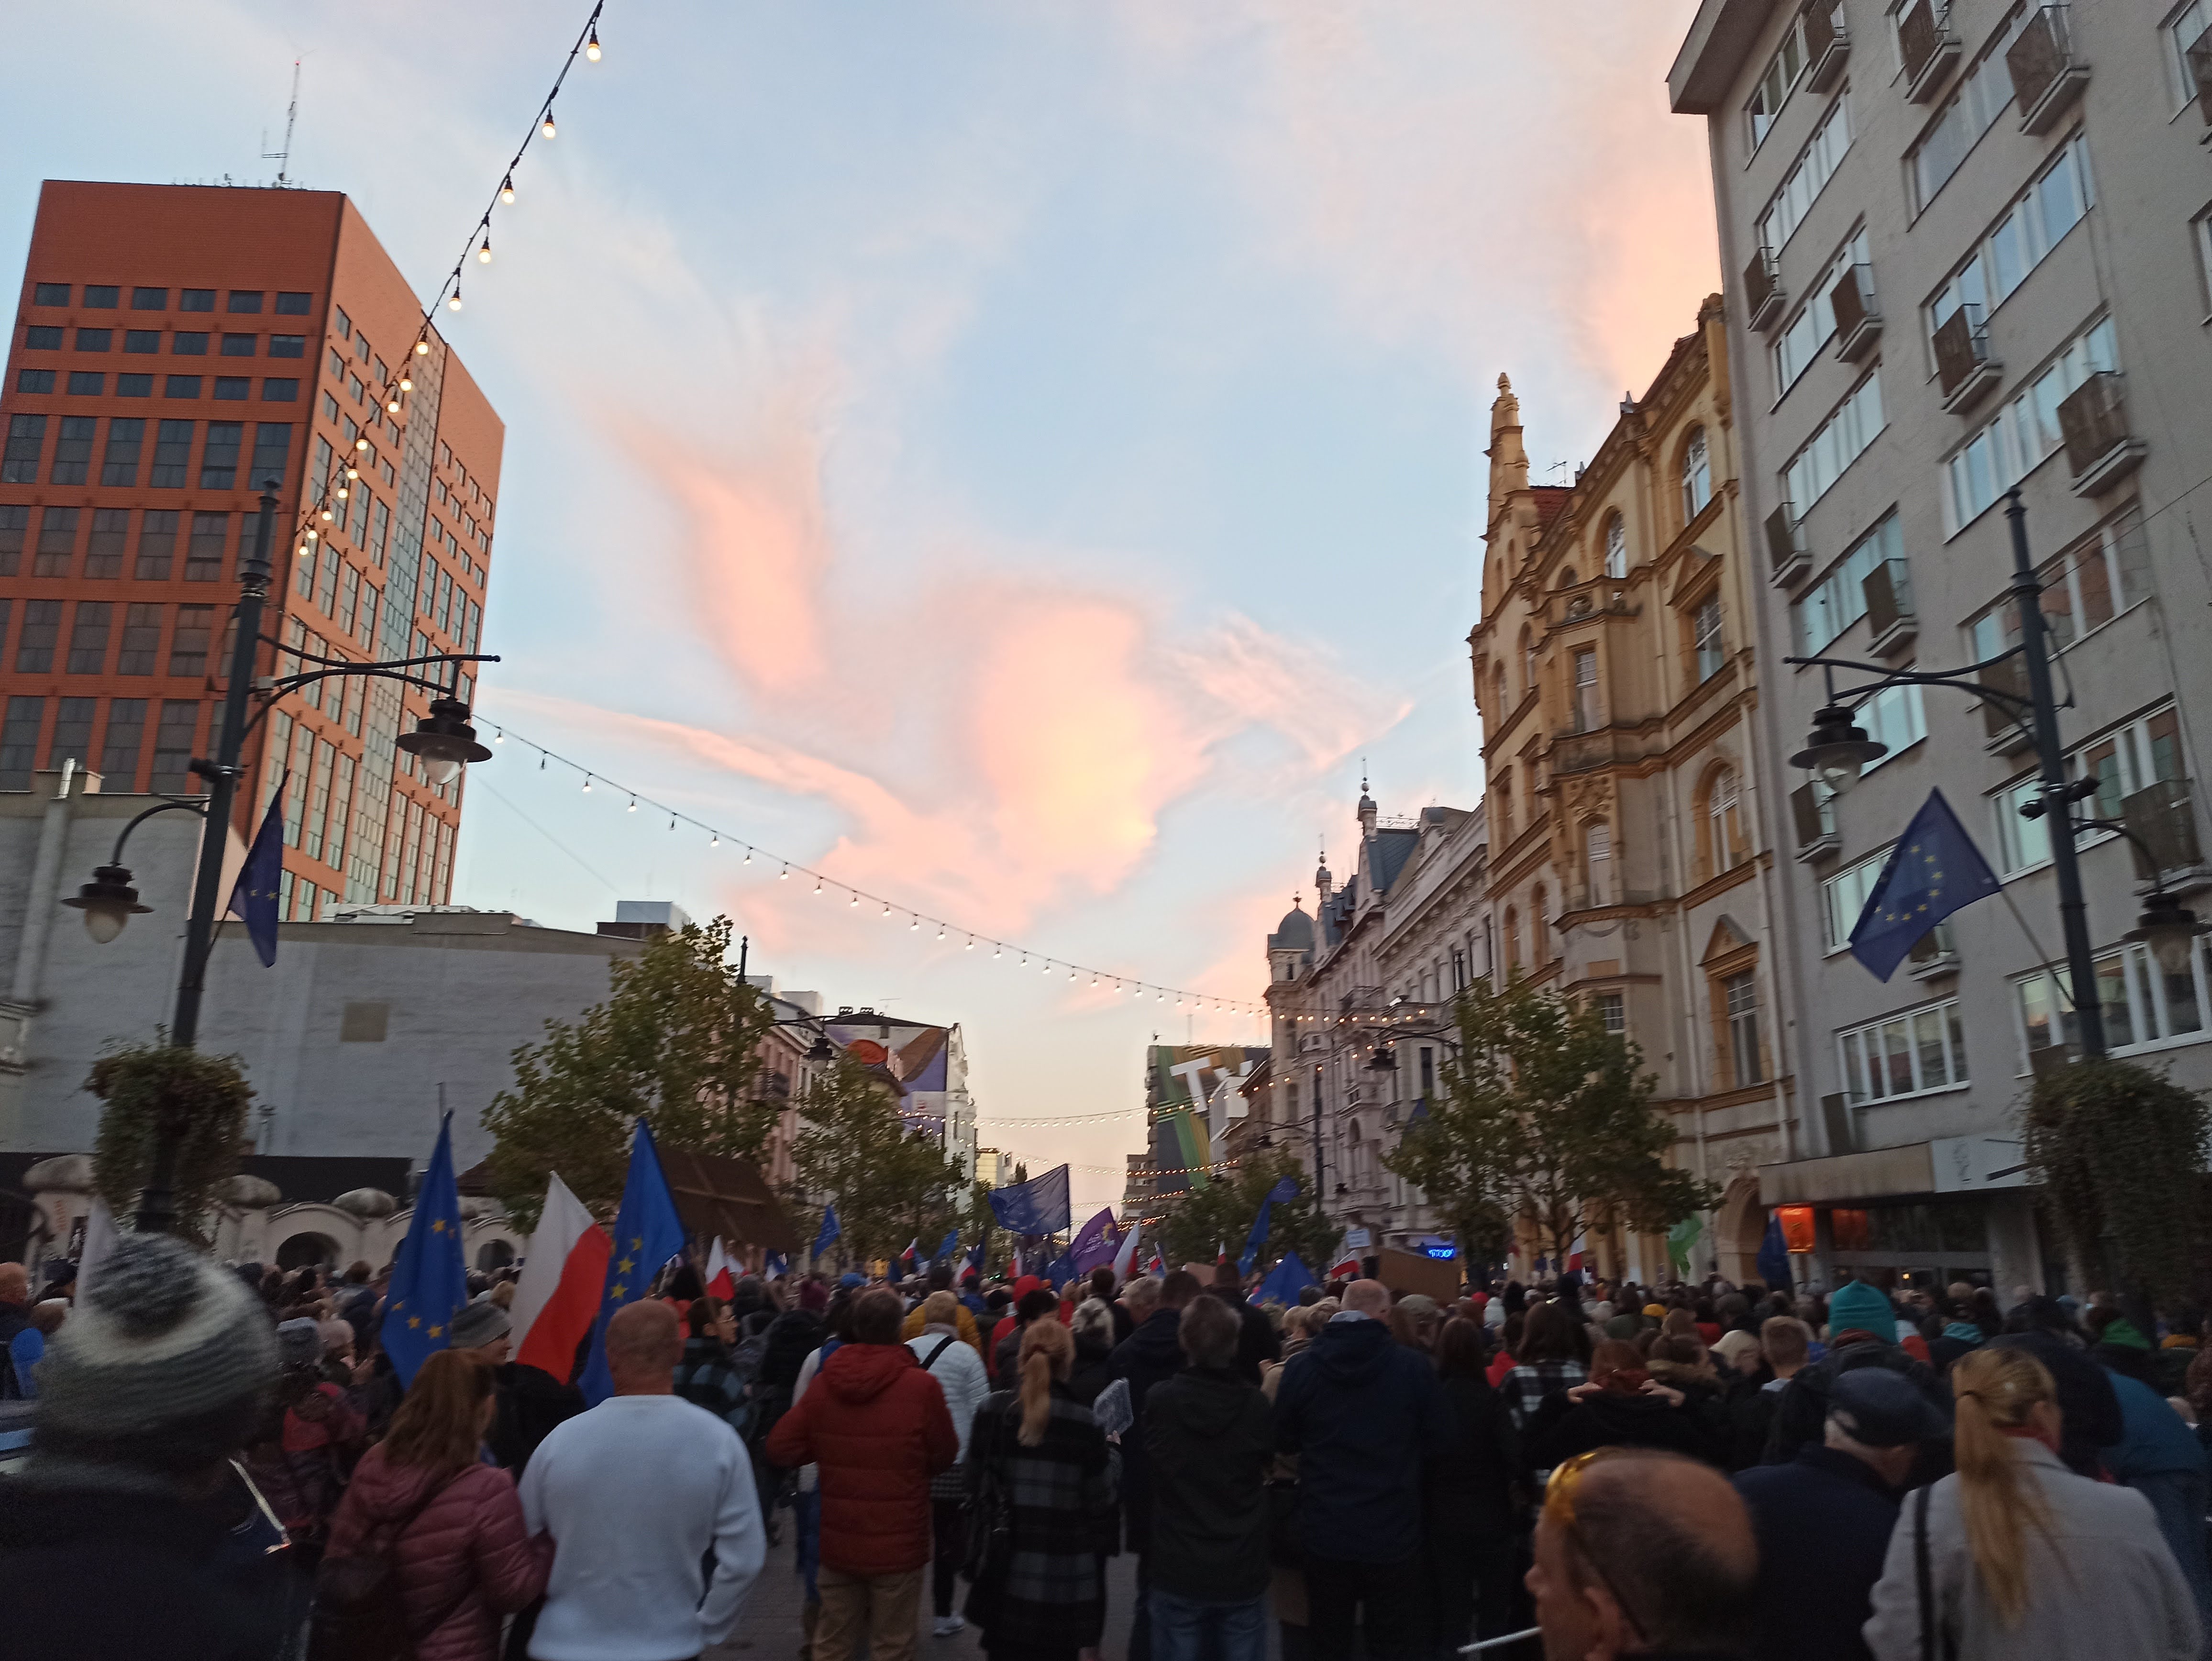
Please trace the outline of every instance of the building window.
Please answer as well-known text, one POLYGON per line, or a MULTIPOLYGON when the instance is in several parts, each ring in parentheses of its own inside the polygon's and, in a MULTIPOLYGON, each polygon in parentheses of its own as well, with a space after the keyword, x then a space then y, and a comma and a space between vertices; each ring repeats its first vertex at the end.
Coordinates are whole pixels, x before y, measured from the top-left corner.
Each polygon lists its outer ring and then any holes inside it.
POLYGON ((1756 151, 1771 131, 1780 110, 1800 78, 1805 64, 1802 15, 1790 18, 1781 44, 1768 64, 1745 110, 1752 150, 1756 151))
POLYGON ((1547 891, 1540 885, 1531 893, 1530 940, 1532 964, 1540 968, 1551 959, 1551 946, 1547 891))
POLYGON ((1878 367, 1849 394, 1784 470, 1784 495, 1799 520, 1883 429, 1885 423, 1878 367))
POLYGON ((1915 212, 1925 208, 2014 97, 2010 76, 2003 55, 2030 9, 2014 9, 1966 72, 1933 125, 1907 157, 1907 171, 1912 185, 1915 212))
POLYGON ((1846 96, 1839 94, 1758 222, 1759 246, 1778 253, 1784 247, 1849 149, 1852 137, 1846 96))
POLYGON ((50 483, 56 484, 82 484, 87 481, 96 429, 96 417, 62 417, 59 421, 58 435, 50 473, 50 483))
POLYGON ((116 790, 128 794, 135 790, 140 756, 143 749, 148 700, 142 698, 114 698, 110 701, 108 719, 100 759, 100 771, 116 790))
POLYGON ((99 396, 104 393, 106 375, 102 372, 75 371, 69 374, 68 391, 72 396, 99 396))
POLYGON ((219 512, 194 512, 182 575, 185 581, 216 581, 220 579, 228 533, 229 514, 219 512))
POLYGON ((1884 562, 1904 557, 1899 523, 1893 509, 1847 551, 1842 559, 1792 609, 1798 653, 1806 656, 1819 654, 1866 614, 1865 578, 1884 562))
POLYGON ((1719 985, 1724 1002, 1731 1087, 1740 1089, 1765 1081, 1765 1075, 1760 1044, 1755 971, 1747 970, 1723 978, 1719 985))
POLYGON ((93 309, 115 309, 119 302, 119 289, 118 285, 88 284, 83 288, 82 302, 84 307, 93 309))
POLYGON ((289 460, 289 445, 291 423, 258 422, 248 488, 259 488, 263 482, 274 479, 281 484, 289 460))
POLYGON ((69 575, 73 562, 81 510, 77 508, 49 507, 43 510, 40 531, 32 575, 62 577, 69 575))
POLYGON ((168 301, 168 290, 165 288, 141 286, 132 289, 131 308, 135 311, 146 311, 159 312, 166 311, 168 301))
POLYGON ((1692 429, 1683 453, 1680 472, 1681 497, 1686 524, 1698 516, 1712 500, 1711 477, 1707 438, 1704 428, 1692 429))
POLYGON ((1501 843, 1510 842, 1514 834, 1512 778, 1510 770, 1502 770, 1488 792, 1492 805, 1497 834, 1501 843))
POLYGON ((148 509, 143 516, 137 557, 133 574, 139 580, 167 581, 171 574, 180 516, 177 510, 148 509))
POLYGON ((51 673, 61 624, 63 602, 57 600, 31 600, 25 605, 23 624, 19 637, 16 663, 17 672, 51 673))
POLYGON ((161 338, 160 332, 154 330, 131 330, 125 332, 124 350, 126 354, 137 355, 158 355, 161 338))
POLYGON ((83 575, 88 580, 116 580, 122 576, 131 511, 122 508, 95 508, 93 514, 83 575))
POLYGON ((1856 1028, 1839 1030, 1836 1036, 1844 1093, 1853 1106, 1961 1087, 1969 1084, 1960 1007, 1955 998, 1911 1009, 1856 1028))
POLYGON ((1596 1005, 1605 1030, 1609 1035, 1619 1036, 1626 1035, 1626 1026, 1624 995, 1617 990, 1596 994, 1596 1005))
POLYGON ((1777 399, 1786 393, 1819 355, 1834 332, 1832 292, 1846 271, 1870 262, 1869 246, 1863 228, 1844 245, 1828 267, 1811 283, 1803 302, 1777 334, 1774 349, 1777 399))
POLYGON ((1826 948, 1831 954, 1848 948, 1850 934, 1872 893, 1888 856, 1887 848, 1826 879, 1821 885, 1826 948))
POLYGON ((191 420, 163 419, 160 423, 149 484, 152 487, 181 489, 187 485, 189 460, 195 424, 191 420))
POLYGON ((1518 913, 1516 909, 1509 906, 1504 917, 1508 963, 1510 969, 1518 970, 1522 963, 1518 913))
POLYGON ((26 328, 25 341, 26 350, 61 350, 64 345, 64 332, 59 326, 30 326, 26 328))
POLYGON ((228 293, 228 309, 230 313, 258 313, 263 310, 264 295, 262 291, 234 291, 228 293))
POLYGON ((187 289, 181 290, 179 310, 188 313, 212 313, 215 309, 216 291, 211 289, 187 289))
POLYGON ((10 417, 4 453, 0 453, 0 482, 35 484, 47 420, 45 415, 17 415, 10 417))
POLYGON ((106 353, 112 349, 112 330, 106 328, 80 328, 76 331, 76 350, 81 353, 106 353))
POLYGON ((177 331, 171 337, 171 355, 206 356, 208 350, 210 337, 207 332, 177 331))
POLYGON ((39 283, 34 284, 33 304, 43 307, 66 307, 70 302, 71 285, 65 283, 39 283))
POLYGON ((173 400, 195 400, 201 395, 202 378, 195 375, 168 374, 165 379, 164 397, 173 400))
POLYGON ((2060 447, 2063 440, 2057 406, 2093 374, 2118 369, 2115 332, 2110 317, 2101 319, 2074 340, 1944 464, 1947 534, 1956 534, 2060 447))
POLYGON ((1692 614, 1693 648, 1698 680, 1700 684, 1720 672, 1726 661, 1721 601, 1717 593, 1707 596, 1697 605, 1692 614))
POLYGON ((56 384, 56 372, 50 369, 23 368, 18 371, 17 389, 21 394, 42 395, 53 393, 56 384))
POLYGON ((1524 673, 1523 687, 1533 693, 1538 684, 1538 662, 1536 644, 1531 630, 1524 624, 1520 634, 1521 654, 1524 673))
MULTIPOLYGON (((2180 973, 2165 974, 2145 946, 2131 944, 2095 959, 2096 989, 2111 1053, 2124 1054, 2203 1040, 2212 1025, 2212 1009, 2208 1009, 2205 953, 2199 940, 2180 973)), ((2024 1050, 2021 1072, 2028 1071, 2035 1051, 2061 1043, 2070 1045, 2079 1042, 2074 1013, 2057 977, 2047 970, 2014 981, 2015 999, 2024 1050)))
POLYGON ((256 355, 258 337, 249 333, 227 333, 221 337, 220 355, 228 357, 251 357, 256 355))
POLYGON ((198 678, 206 675, 216 607, 207 605, 187 605, 178 607, 177 623, 172 639, 168 672, 172 677, 198 678))
POLYGON ((234 489, 240 454, 243 444, 244 423, 238 422, 210 422, 200 467, 199 489, 234 489))
MULTIPOLYGON (((155 794, 197 794, 199 788, 189 767, 198 733, 199 706, 196 700, 163 700, 155 740, 149 789, 155 794)), ((183 610, 209 610, 187 607, 183 610)))
POLYGON ((1625 579, 1628 570, 1627 539, 1624 518, 1617 511, 1608 516, 1605 529, 1603 571, 1607 579, 1625 579))
POLYGON ((38 736, 43 722, 45 699, 40 697, 11 696, 7 702, 4 719, 0 719, 0 789, 23 791, 30 788, 38 736))
MULTIPOLYGON (((13 576, 18 574, 27 540, 30 511, 27 506, 18 504, 0 504, 0 576, 13 576)), ((0 634, 4 634, 5 606, 0 606, 0 634)))
POLYGON ((1574 680, 1574 715, 1577 732, 1591 733, 1605 724, 1599 696, 1596 651, 1593 647, 1575 649, 1572 657, 1574 680))
POLYGON ((154 377, 148 374, 118 374, 116 388, 117 395, 121 398, 151 398, 154 377))
POLYGON ((1612 859, 1610 822, 1599 819, 1589 824, 1584 830, 1584 864, 1585 904, 1593 907, 1613 903, 1610 876, 1612 859))
POLYGON ((100 483, 105 486, 136 486, 147 420, 138 417, 117 417, 110 419, 100 483))
POLYGON ((1984 316, 2008 298, 2064 235, 2084 216, 2093 200, 2085 139, 2077 136, 2017 199, 1926 307, 1923 319, 1931 356, 1936 331, 1964 304, 1980 307, 1984 316))
POLYGON ((1750 856, 1738 776, 1725 764, 1714 767, 1706 782, 1704 821, 1705 866, 1707 875, 1719 875, 1747 861, 1750 856))
POLYGON ((246 401, 250 396, 252 383, 250 377, 218 376, 215 378, 212 395, 216 399, 224 401, 246 401))
MULTIPOLYGON (((112 624, 112 603, 103 601, 81 601, 76 605, 66 661, 66 672, 72 674, 98 674, 104 671, 112 624)), ((81 753, 78 759, 87 761, 90 758, 81 753)))
POLYGON ((115 669, 118 675, 149 676, 155 672, 160 642, 161 608, 158 604, 131 603, 127 607, 115 669))
POLYGON ((304 336, 290 335, 274 335, 270 338, 269 356, 281 358, 302 358, 306 354, 306 339, 304 336))
POLYGON ((274 309, 276 313, 287 315, 311 315, 312 293, 297 291, 281 291, 276 294, 274 309))

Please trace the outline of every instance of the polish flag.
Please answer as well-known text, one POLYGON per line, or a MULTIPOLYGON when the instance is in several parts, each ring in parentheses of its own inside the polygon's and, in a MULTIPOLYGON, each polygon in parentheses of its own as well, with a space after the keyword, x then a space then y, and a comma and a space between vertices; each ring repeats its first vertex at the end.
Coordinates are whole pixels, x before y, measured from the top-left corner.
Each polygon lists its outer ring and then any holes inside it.
POLYGON ((610 1237, 593 1222, 588 1211, 556 1174, 551 1176, 538 1226, 533 1234, 510 1313, 514 1359, 566 1382, 574 1370, 578 1347, 590 1330, 598 1311, 611 1251, 610 1237))
POLYGON ((1357 1278, 1362 1271, 1362 1261, 1357 1254, 1346 1257, 1328 1270, 1329 1278, 1333 1281, 1339 1278, 1357 1278))
POLYGON ((722 1239, 715 1236, 711 1246, 705 1278, 707 1293, 719 1299, 726 1300, 734 1293, 734 1278, 731 1261, 727 1256, 722 1239))
POLYGON ((1587 1244, 1585 1233, 1579 1229, 1570 1248, 1565 1264, 1566 1271, 1580 1273, 1584 1269, 1587 1244))
POLYGON ((1124 1236, 1112 1261, 1112 1268, 1117 1285, 1124 1284, 1128 1281, 1133 1266, 1140 1228, 1137 1223, 1133 1222, 1124 1236))

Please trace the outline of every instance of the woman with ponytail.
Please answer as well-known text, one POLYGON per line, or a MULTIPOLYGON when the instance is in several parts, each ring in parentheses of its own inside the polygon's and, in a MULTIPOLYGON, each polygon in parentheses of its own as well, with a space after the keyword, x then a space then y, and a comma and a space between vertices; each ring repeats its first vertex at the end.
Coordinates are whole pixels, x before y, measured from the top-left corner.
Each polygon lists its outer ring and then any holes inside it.
POLYGON ((1086 1407, 1067 1388, 1076 1349, 1068 1329, 1048 1318, 1024 1328, 1013 1373, 1018 1388, 994 1394, 976 1415, 967 1455, 970 1489, 970 1594, 964 1609, 993 1661, 1073 1661, 1098 1646, 1104 1625, 1103 1558, 1112 1550, 1119 1457, 1086 1407))
POLYGON ((1966 1354, 1954 1366, 1955 1474, 1906 1497, 1863 1633, 1876 1661, 1982 1661, 2031 1657, 2047 1661, 2197 1661, 2202 1640, 2197 1609, 2147 1500, 2128 1489, 2076 1475, 2057 1457, 2061 1418, 2051 1372, 2027 1350, 1990 1347, 1966 1354))

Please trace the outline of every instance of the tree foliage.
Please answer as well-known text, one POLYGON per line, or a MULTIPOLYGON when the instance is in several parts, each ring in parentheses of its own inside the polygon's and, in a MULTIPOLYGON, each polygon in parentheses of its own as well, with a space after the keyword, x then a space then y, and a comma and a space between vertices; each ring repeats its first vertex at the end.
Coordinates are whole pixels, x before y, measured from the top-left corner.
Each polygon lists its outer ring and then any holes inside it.
POLYGON ((544 1041, 514 1051, 514 1086, 495 1098, 483 1120, 495 1139, 489 1163, 493 1189, 520 1227, 534 1227, 550 1172, 556 1172, 587 1207, 618 1202, 625 1176, 629 1134, 635 1116, 646 1114, 663 1146, 757 1160, 786 1101, 769 1093, 759 1050, 773 1019, 766 997, 742 980, 729 958, 733 926, 726 916, 655 937, 637 957, 611 962, 611 996, 571 1021, 548 1020, 544 1041))
POLYGON ((1662 1162, 1676 1137, 1672 1123, 1650 1104, 1656 1079, 1638 1073, 1640 1050, 1622 1035, 1607 1032, 1599 1010, 1585 1001, 1536 988, 1516 977, 1500 990, 1478 982, 1462 995, 1454 1009, 1462 1049, 1443 1065, 1442 1089, 1427 1117, 1409 1128, 1385 1165, 1420 1187, 1450 1222, 1468 1250, 1501 1255, 1518 1222, 1532 1227, 1545 1255, 1562 1259, 1586 1226, 1616 1221, 1655 1232, 1716 1202, 1713 1188, 1662 1162))
POLYGON ((1164 1217, 1152 1232, 1166 1263, 1175 1269, 1188 1262, 1214 1262, 1219 1248, 1225 1245, 1232 1262, 1238 1260, 1267 1193, 1285 1176, 1298 1179, 1297 1196, 1271 1208, 1269 1235, 1257 1258, 1258 1266, 1270 1265, 1287 1252, 1295 1252, 1316 1275, 1327 1270, 1341 1230, 1322 1214, 1311 1181, 1294 1152, 1279 1149, 1261 1151, 1203 1186, 1166 1198, 1164 1217))
POLYGON ((819 1230, 825 1206, 834 1204, 842 1232, 835 1250, 848 1262, 895 1258, 914 1240, 927 1254, 956 1222, 966 1226, 975 1197, 962 1162, 948 1155, 938 1137, 910 1131, 899 1113, 896 1088, 883 1075, 846 1056, 819 1073, 802 1102, 800 1128, 793 1147, 794 1180, 787 1195, 810 1243, 819 1230))
POLYGON ((2109 1267, 2166 1308, 2192 1294, 2196 1260, 2203 1234, 2203 1172, 2212 1145, 2212 1123, 2204 1098, 2142 1066, 2106 1058, 2082 1062, 2038 1079, 2025 1115, 2026 1159, 2075 1257, 2085 1266, 2099 1265, 2108 1241, 2118 1258, 2109 1267))
POLYGON ((222 1185, 237 1172, 245 1141, 247 1116, 253 1095, 238 1057, 210 1056, 196 1050, 163 1043, 113 1050, 95 1062, 83 1087, 105 1104, 93 1153, 95 1189, 118 1220, 130 1217, 151 1173, 155 1138, 165 1128, 180 1137, 174 1194, 179 1234, 200 1238, 222 1185))

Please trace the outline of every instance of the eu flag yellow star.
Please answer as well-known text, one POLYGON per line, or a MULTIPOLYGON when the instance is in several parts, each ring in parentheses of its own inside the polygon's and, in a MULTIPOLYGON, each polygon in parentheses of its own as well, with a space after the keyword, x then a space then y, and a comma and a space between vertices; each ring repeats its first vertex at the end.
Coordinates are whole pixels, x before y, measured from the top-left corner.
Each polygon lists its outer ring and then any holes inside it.
POLYGON ((410 1329, 421 1328, 422 1323, 422 1317, 418 1316, 409 1317, 408 1323, 410 1329))
POLYGON ((434 1338, 442 1335, 444 1329, 442 1326, 436 1324, 432 1324, 428 1330, 429 1336, 434 1338))
POLYGON ((643 1245, 642 1237, 633 1237, 632 1250, 635 1251, 641 1251, 643 1245))
POLYGON ((625 1274, 630 1272, 634 1266, 634 1259, 625 1257, 618 1262, 617 1266, 619 1271, 625 1274))
POLYGON ((626 1295, 627 1287, 623 1283, 617 1282, 610 1288, 609 1294, 610 1301, 619 1301, 626 1295))
POLYGON ((443 1219, 437 1219, 433 1220, 431 1226, 432 1233, 441 1233, 446 1230, 447 1225, 443 1219))

